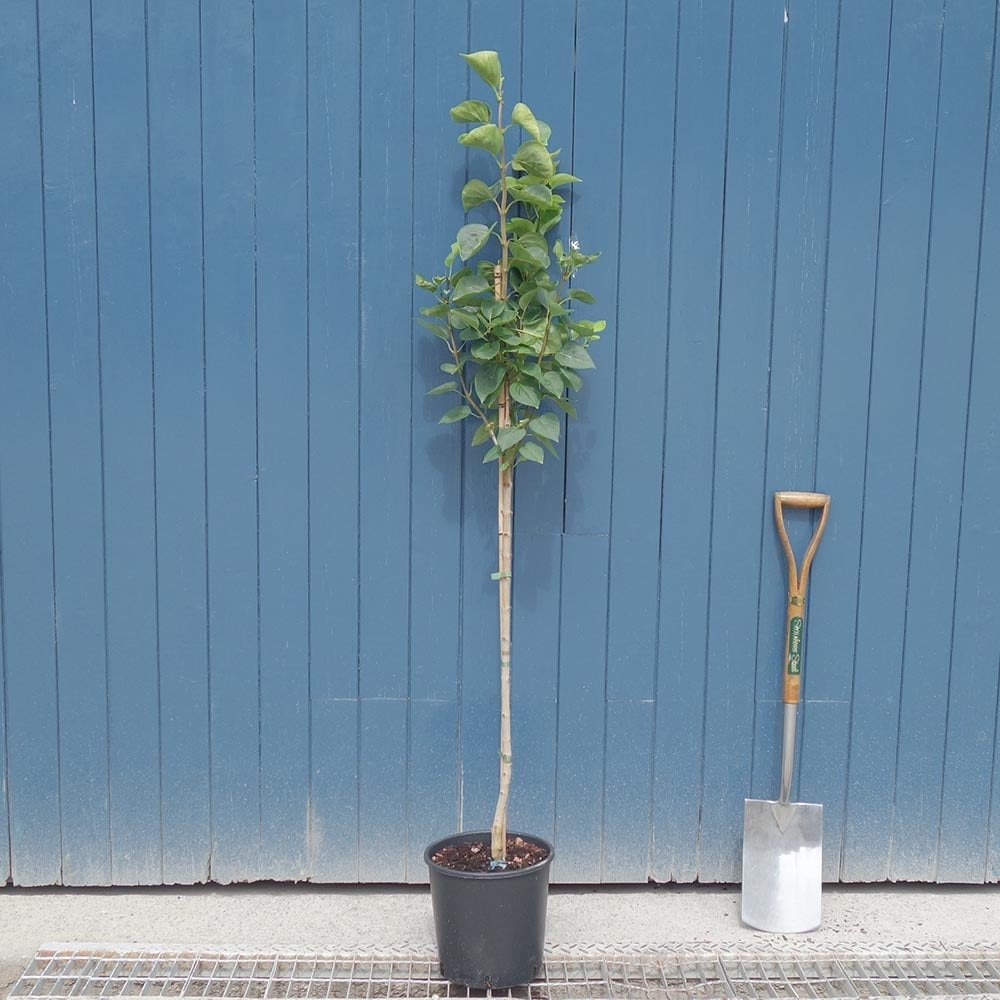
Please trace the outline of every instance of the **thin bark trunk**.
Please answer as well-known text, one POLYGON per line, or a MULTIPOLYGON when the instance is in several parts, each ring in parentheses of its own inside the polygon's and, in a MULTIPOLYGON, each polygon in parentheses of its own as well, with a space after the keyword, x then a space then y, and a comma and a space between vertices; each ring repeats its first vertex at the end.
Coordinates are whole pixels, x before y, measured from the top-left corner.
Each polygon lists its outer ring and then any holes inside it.
MULTIPOLYGON (((513 462, 506 464, 502 453, 498 458, 498 569, 501 712, 500 721, 500 774, 499 791, 491 833, 491 858, 502 865, 506 863, 507 812, 512 773, 511 715, 511 597, 513 497, 513 462)), ((502 145, 500 156, 500 191, 499 216, 501 260, 494 268, 494 293, 497 300, 506 300, 508 287, 509 254, 507 224, 508 197, 505 152, 502 145)), ((505 379, 498 403, 498 430, 511 426, 511 399, 508 385, 505 379)), ((496 124, 502 129, 504 103, 499 98, 496 124)))
MULTIPOLYGON (((499 794, 492 827, 491 855, 494 860, 506 861, 507 810, 512 774, 511 707, 511 613, 512 535, 513 509, 513 468, 500 461, 498 477, 498 522, 500 681, 501 712, 500 717, 500 777, 499 794)), ((499 404, 499 428, 510 426, 510 401, 509 390, 505 384, 499 404)))

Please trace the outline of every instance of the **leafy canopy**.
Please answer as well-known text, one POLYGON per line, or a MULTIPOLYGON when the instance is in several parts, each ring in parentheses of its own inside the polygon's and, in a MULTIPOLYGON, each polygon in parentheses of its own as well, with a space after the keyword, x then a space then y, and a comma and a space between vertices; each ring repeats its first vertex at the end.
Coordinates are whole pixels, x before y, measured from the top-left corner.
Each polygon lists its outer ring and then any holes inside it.
POLYGON ((576 416, 567 392, 581 389, 581 371, 595 367, 588 350, 605 326, 605 322, 576 318, 575 307, 595 302, 591 294, 571 284, 579 269, 600 255, 583 253, 574 241, 567 247, 549 235, 562 217, 566 199, 558 191, 580 179, 558 170, 558 151, 549 150, 551 130, 526 104, 516 103, 505 126, 502 70, 496 51, 483 51, 462 55, 469 65, 492 88, 496 109, 479 100, 465 100, 450 110, 453 121, 471 126, 457 138, 462 145, 482 152, 490 169, 488 177, 470 179, 460 194, 464 211, 486 215, 486 221, 471 221, 459 230, 444 261, 444 272, 429 279, 417 274, 416 284, 434 296, 434 304, 423 309, 421 323, 444 342, 450 358, 440 369, 451 378, 430 390, 430 394, 457 394, 461 401, 442 416, 442 424, 474 418, 480 423, 472 439, 473 445, 490 444, 482 461, 500 461, 504 469, 522 461, 544 462, 545 450, 555 455, 561 426, 557 410, 576 416))

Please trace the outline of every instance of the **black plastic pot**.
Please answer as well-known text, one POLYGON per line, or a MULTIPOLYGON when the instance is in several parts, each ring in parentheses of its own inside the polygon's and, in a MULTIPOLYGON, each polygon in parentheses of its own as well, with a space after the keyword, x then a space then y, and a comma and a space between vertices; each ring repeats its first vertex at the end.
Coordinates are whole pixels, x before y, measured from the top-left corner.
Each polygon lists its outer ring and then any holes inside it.
POLYGON ((450 982, 478 989, 501 989, 528 983, 541 972, 543 959, 549 872, 554 853, 552 846, 542 838, 526 834, 511 834, 548 849, 548 855, 544 861, 525 869, 495 872, 473 873, 452 870, 432 862, 431 856, 443 847, 475 840, 490 842, 490 832, 468 832, 436 841, 426 849, 424 857, 428 866, 441 972, 450 982))

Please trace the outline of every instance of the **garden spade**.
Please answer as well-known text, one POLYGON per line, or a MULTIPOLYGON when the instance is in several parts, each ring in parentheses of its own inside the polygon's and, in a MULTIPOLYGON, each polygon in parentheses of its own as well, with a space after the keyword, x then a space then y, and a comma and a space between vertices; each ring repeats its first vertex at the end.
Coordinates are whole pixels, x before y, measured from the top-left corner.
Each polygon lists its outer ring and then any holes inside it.
POLYGON ((783 659, 783 695, 784 707, 780 796, 777 801, 746 799, 745 804, 742 881, 742 920, 751 927, 770 932, 804 932, 817 928, 821 920, 822 855, 822 804, 789 802, 794 762, 797 710, 800 694, 806 592, 810 568, 829 516, 830 496, 820 493, 776 492, 774 499, 776 525, 788 564, 788 596, 786 641, 783 659), (785 528, 783 507, 818 508, 822 513, 799 569, 785 528))

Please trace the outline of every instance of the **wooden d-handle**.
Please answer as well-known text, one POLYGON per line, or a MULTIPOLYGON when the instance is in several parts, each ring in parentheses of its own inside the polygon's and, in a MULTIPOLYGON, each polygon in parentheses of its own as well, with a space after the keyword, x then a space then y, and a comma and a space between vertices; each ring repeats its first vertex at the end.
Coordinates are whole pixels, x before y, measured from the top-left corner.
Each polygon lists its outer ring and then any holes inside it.
POLYGON ((776 503, 786 506, 801 508, 815 508, 828 507, 830 502, 830 496, 826 494, 805 492, 783 491, 775 494, 776 503))
POLYGON ((802 650, 805 614, 805 600, 811 566, 829 515, 830 495, 805 492, 784 491, 774 493, 774 503, 776 526, 785 554, 788 567, 788 595, 786 641, 783 674, 783 699, 786 704, 795 704, 799 703, 803 660, 802 650), (799 568, 796 564, 796 560, 785 528, 783 510, 784 506, 822 510, 821 516, 799 568))

